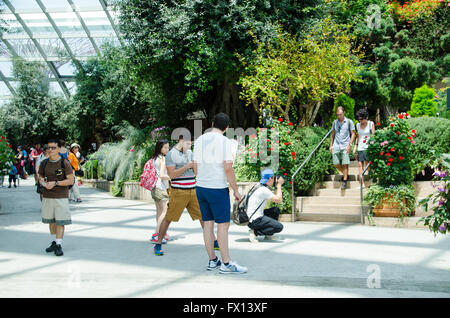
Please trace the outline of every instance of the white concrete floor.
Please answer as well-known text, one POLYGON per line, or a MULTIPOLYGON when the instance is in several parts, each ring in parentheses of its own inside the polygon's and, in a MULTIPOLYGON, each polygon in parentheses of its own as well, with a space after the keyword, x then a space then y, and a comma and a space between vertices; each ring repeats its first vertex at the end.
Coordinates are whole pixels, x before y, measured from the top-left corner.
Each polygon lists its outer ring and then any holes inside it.
POLYGON ((173 297, 177 298, 220 297, 272 298, 329 297, 347 298, 386 297, 450 297, 450 236, 435 236, 426 229, 402 229, 364 226, 351 224, 286 223, 282 233, 283 241, 275 242, 261 241, 257 244, 248 243, 246 227, 231 225, 229 242, 231 258, 250 269, 248 273, 241 275, 224 275, 206 270, 207 258, 199 222, 193 222, 186 211, 178 223, 172 223, 168 233, 175 239, 163 246, 164 256, 156 257, 149 239, 155 228, 155 207, 151 203, 111 197, 108 193, 81 186, 83 203, 71 204, 73 224, 66 227, 66 235, 63 243, 64 257, 57 257, 44 251, 50 242, 48 226, 41 223, 39 198, 31 180, 22 181, 19 189, 0 188, 0 297, 173 297))

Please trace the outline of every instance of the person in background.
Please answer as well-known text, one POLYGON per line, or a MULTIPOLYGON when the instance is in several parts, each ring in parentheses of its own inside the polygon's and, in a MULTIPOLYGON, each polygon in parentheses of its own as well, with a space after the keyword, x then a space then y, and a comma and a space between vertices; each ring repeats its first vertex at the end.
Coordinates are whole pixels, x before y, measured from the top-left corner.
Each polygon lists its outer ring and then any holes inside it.
POLYGON ((37 175, 36 170, 36 162, 38 158, 43 152, 43 151, 39 142, 35 146, 35 148, 31 151, 30 156, 31 160, 32 172, 34 174, 35 182, 38 183, 37 175))
MULTIPOLYGON (((357 134, 357 140, 354 147, 353 151, 354 155, 358 162, 359 171, 359 175, 361 179, 361 177, 364 170, 367 166, 369 162, 367 151, 370 138, 375 132, 375 126, 374 122, 368 120, 369 116, 367 110, 362 109, 357 112, 357 117, 359 121, 356 126, 357 134)), ((363 178, 362 182, 362 186, 365 187, 364 180, 363 178)))
MULTIPOLYGON (((35 165, 36 171, 35 175, 38 177, 38 175, 39 167, 43 160, 47 159, 49 156, 49 152, 47 144, 44 144, 43 149, 43 151, 39 157, 37 157, 35 165)), ((40 199, 42 202, 42 192, 40 195, 40 199)), ((37 178, 37 182, 39 182, 39 179, 37 178)))
POLYGON ((71 202, 81 203, 82 201, 79 189, 78 183, 76 179, 76 171, 80 170, 79 163, 79 162, 76 156, 76 154, 79 150, 80 146, 76 143, 73 143, 70 148, 70 150, 68 154, 68 159, 73 169, 74 183, 72 187, 69 191, 69 202, 73 201, 71 202))
POLYGON ((347 188, 348 174, 348 168, 350 163, 350 159, 349 155, 351 150, 351 147, 355 138, 355 126, 352 120, 345 117, 345 111, 343 107, 338 107, 336 111, 338 119, 335 120, 332 125, 332 130, 329 149, 332 154, 333 164, 343 175, 341 190, 345 190, 347 188))
POLYGON ((61 146, 59 151, 59 155, 66 159, 68 159, 69 154, 69 150, 65 147, 66 143, 64 140, 59 141, 61 142, 61 146))
MULTIPOLYGON (((166 215, 169 197, 167 190, 169 189, 169 184, 170 178, 167 172, 165 160, 165 156, 169 151, 169 140, 162 140, 157 142, 155 146, 154 153, 150 159, 153 160, 153 164, 156 170, 158 180, 154 188, 151 192, 152 197, 155 202, 157 213, 156 218, 157 222, 156 231, 152 236, 150 240, 154 243, 158 243, 158 234, 160 231, 160 227, 162 222, 166 215)), ((163 239, 162 243, 166 243, 168 239, 164 238, 163 239)))
POLYGON ((61 157, 59 153, 61 144, 59 140, 52 139, 48 141, 49 157, 40 164, 38 172, 39 177, 39 181, 44 188, 42 203, 42 223, 49 224, 49 228, 52 239, 51 245, 45 251, 48 253, 53 252, 57 256, 61 256, 64 254, 62 250, 62 244, 66 225, 72 224, 68 199, 69 195, 68 187, 73 184, 74 180, 73 171, 69 161, 61 157))
POLYGON ((11 170, 9 172, 9 184, 8 188, 12 188, 11 187, 12 180, 14 182, 14 186, 15 188, 17 187, 16 182, 16 176, 18 173, 17 169, 15 165, 11 163, 11 170))

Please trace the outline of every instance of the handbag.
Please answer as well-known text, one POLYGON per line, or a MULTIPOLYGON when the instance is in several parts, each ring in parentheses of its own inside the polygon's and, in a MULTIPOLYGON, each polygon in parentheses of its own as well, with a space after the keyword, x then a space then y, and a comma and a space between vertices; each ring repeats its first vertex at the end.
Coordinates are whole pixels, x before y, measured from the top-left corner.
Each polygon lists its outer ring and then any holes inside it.
POLYGON ((264 199, 261 203, 252 214, 249 219, 247 212, 249 198, 258 188, 262 186, 260 183, 259 185, 255 185, 244 198, 241 199, 241 200, 234 203, 232 212, 231 217, 234 223, 241 226, 248 225, 249 221, 258 210, 260 207, 265 201, 264 199))

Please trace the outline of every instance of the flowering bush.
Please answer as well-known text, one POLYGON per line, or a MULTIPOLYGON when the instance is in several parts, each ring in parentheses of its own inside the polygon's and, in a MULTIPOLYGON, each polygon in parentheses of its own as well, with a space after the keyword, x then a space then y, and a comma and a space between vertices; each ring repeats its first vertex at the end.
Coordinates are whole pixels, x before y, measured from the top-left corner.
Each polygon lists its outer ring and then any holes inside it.
POLYGON ((395 118, 390 118, 388 124, 385 128, 377 130, 369 141, 368 154, 371 166, 369 175, 377 184, 373 185, 368 189, 364 198, 365 203, 373 207, 379 206, 383 202, 399 204, 400 216, 409 215, 413 214, 415 210, 415 192, 412 183, 414 177, 412 170, 412 148, 415 142, 416 131, 409 128, 408 121, 410 115, 406 113, 401 113, 395 118))
POLYGON ((442 167, 440 170, 436 170, 434 174, 434 180, 432 184, 436 191, 424 199, 419 202, 427 212, 430 203, 434 204, 433 205, 432 209, 434 214, 423 218, 419 221, 424 221, 426 226, 436 234, 437 232, 444 234, 450 231, 450 199, 449 201, 450 193, 450 154, 444 154, 441 159, 438 166, 442 167))
POLYGON ((7 174, 11 168, 11 164, 13 163, 14 159, 14 153, 12 145, 10 145, 4 136, 0 136, 0 173, 3 174, 7 174))
POLYGON ((391 118, 386 128, 376 130, 375 134, 370 139, 368 150, 368 156, 371 161, 371 166, 369 176, 377 183, 382 186, 409 184, 413 181, 413 176, 411 164, 412 148, 415 142, 416 130, 410 130, 407 120, 410 116, 406 113, 401 113, 395 118, 391 118))
MULTIPOLYGON (((285 179, 283 190, 283 201, 282 206, 278 205, 283 213, 291 213, 291 203, 290 188, 292 184, 291 179, 292 175, 304 160, 321 140, 326 133, 326 130, 320 127, 305 127, 295 130, 293 123, 287 122, 280 118, 273 123, 272 127, 268 128, 257 128, 257 133, 248 137, 248 142, 242 151, 244 155, 239 157, 236 161, 235 168, 236 176, 238 181, 260 181, 260 171, 266 168, 270 168, 279 176, 283 176, 285 179)), ((327 143, 325 141, 321 148, 317 150, 315 156, 302 169, 295 178, 295 195, 308 195, 312 187, 318 182, 322 180, 324 175, 331 173, 334 169, 332 164, 331 155, 328 150, 327 143)))
POLYGON ((389 10, 398 21, 411 23, 419 17, 433 14, 434 10, 441 5, 446 6, 450 5, 449 0, 415 0, 407 1, 402 4, 401 5, 400 1, 395 0, 391 2, 388 2, 388 6, 389 10))

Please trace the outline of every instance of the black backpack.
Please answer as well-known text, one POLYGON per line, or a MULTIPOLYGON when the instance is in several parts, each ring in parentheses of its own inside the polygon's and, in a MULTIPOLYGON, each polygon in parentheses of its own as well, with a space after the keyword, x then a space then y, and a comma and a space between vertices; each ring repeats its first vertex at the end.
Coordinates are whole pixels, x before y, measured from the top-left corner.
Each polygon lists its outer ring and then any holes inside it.
MULTIPOLYGON (((61 161, 60 159, 61 165, 63 172, 66 180, 65 167, 64 162, 65 160, 69 161, 68 160, 61 156, 61 161)), ((49 160, 48 158, 42 161, 41 165, 44 172, 45 175, 45 169, 47 164, 49 160)), ((43 191, 44 187, 38 183, 38 187, 37 192, 39 193, 43 193, 43 191)), ((67 186, 69 190, 74 186, 72 185, 68 186, 67 186)))
POLYGON ((261 202, 261 203, 258 207, 252 214, 249 219, 247 212, 248 206, 248 202, 251 195, 258 189, 265 185, 260 184, 256 184, 248 193, 247 195, 244 195, 240 201, 236 201, 233 205, 232 214, 231 212, 231 217, 234 223, 241 226, 248 225, 249 221, 260 207, 265 201, 265 200, 261 202))

